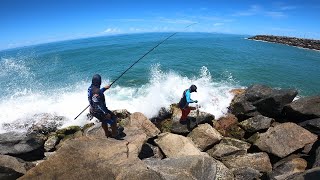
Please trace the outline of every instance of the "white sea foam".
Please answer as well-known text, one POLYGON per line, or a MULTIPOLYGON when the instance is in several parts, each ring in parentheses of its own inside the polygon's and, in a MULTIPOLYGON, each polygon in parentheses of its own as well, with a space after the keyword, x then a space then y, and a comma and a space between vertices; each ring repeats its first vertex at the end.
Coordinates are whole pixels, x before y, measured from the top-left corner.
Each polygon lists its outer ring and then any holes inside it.
MULTIPOLYGON (((228 92, 236 86, 230 78, 223 82, 216 82, 206 67, 202 67, 199 71, 199 74, 191 78, 184 77, 174 72, 162 72, 159 64, 152 66, 150 73, 150 78, 149 83, 139 87, 124 87, 115 85, 105 92, 107 106, 110 110, 121 109, 126 109, 130 112, 141 112, 150 118, 156 115, 161 107, 169 107, 170 104, 179 102, 183 91, 188 88, 191 84, 195 84, 198 88, 197 93, 192 93, 191 98, 199 101, 200 110, 214 114, 218 118, 227 112, 227 108, 232 99, 233 95, 228 92)), ((48 113, 66 117, 68 119, 64 122, 63 127, 71 125, 83 125, 88 122, 86 115, 88 111, 86 111, 75 120, 73 119, 88 105, 87 98, 87 89, 91 82, 79 82, 64 89, 48 89, 48 92, 32 92, 26 91, 22 93, 11 95, 15 98, 1 99, 0 104, 1 111, 0 116, 1 121, 0 132, 18 129, 4 129, 3 124, 16 122, 28 124, 29 119, 38 113, 48 113)), ((103 84, 109 83, 104 80, 103 84)))

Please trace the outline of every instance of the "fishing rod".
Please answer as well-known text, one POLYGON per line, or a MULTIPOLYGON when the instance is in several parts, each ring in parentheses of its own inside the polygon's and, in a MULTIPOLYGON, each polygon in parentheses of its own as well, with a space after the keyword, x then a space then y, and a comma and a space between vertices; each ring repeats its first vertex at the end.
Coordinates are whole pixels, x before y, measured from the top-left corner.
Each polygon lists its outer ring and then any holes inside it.
MULTIPOLYGON (((152 48, 146 53, 142 56, 136 61, 128 68, 119 76, 109 85, 111 88, 112 84, 113 84, 118 80, 129 70, 142 59, 148 54, 151 52, 160 45, 167 40, 179 32, 176 32, 172 34, 152 48)), ((75 120, 91 105, 89 104, 86 108, 81 111, 74 119, 75 120)), ((197 23, 194 23, 189 25, 184 28, 185 29, 197 23)))

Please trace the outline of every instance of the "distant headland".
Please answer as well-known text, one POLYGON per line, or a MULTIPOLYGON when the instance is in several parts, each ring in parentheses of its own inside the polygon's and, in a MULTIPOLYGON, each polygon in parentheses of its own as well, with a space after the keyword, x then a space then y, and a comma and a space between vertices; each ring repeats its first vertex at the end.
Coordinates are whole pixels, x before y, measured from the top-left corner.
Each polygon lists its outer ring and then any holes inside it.
POLYGON ((320 40, 307 39, 291 37, 282 36, 264 35, 258 35, 254 36, 247 39, 255 40, 258 40, 277 43, 286 44, 291 46, 295 46, 305 48, 317 50, 320 50, 320 40))

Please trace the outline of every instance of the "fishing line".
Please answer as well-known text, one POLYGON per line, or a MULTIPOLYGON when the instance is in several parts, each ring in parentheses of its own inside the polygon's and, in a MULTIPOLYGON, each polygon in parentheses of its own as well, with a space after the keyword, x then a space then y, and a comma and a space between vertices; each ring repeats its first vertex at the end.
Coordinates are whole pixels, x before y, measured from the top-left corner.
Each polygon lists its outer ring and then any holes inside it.
MULTIPOLYGON (((172 34, 152 48, 142 56, 136 61, 128 68, 119 76, 110 84, 110 87, 118 80, 129 70, 142 59, 148 54, 151 52, 160 45, 173 36, 179 32, 176 32, 172 34)), ((74 119, 75 120, 91 105, 89 104, 86 108, 79 113, 74 119)), ((197 23, 194 23, 189 25, 184 28, 185 29, 197 23)))

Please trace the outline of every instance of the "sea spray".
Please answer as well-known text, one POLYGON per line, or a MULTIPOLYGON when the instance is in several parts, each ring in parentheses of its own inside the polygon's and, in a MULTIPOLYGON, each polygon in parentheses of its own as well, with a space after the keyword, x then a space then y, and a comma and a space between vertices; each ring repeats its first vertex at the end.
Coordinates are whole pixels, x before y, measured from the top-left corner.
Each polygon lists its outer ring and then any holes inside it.
MULTIPOLYGON (((200 110, 213 114, 218 118, 227 112, 227 108, 232 98, 232 94, 228 93, 231 89, 235 88, 235 84, 230 84, 227 79, 223 82, 215 82, 209 71, 206 67, 202 67, 197 75, 191 78, 180 75, 173 71, 162 72, 160 63, 150 66, 149 79, 148 83, 135 87, 127 87, 115 85, 105 92, 107 106, 110 110, 121 109, 126 109, 130 112, 141 112, 150 118, 156 116, 161 107, 168 107, 173 103, 178 103, 184 90, 190 87, 191 84, 195 84, 198 88, 198 93, 191 93, 191 98, 199 101, 200 110)), ((63 88, 51 90, 47 88, 45 92, 41 90, 16 94, 15 93, 14 98, 5 99, 1 99, 0 104, 2 111, 0 117, 2 125, 18 121, 26 125, 24 130, 30 127, 34 122, 29 119, 36 114, 47 113, 67 117, 62 127, 72 125, 83 125, 88 122, 86 115, 87 111, 76 120, 73 120, 74 116, 84 107, 88 105, 87 96, 87 89, 91 82, 87 80, 63 88)), ((21 129, 21 126, 16 126, 11 129, 0 127, 1 132, 21 129)), ((110 84, 110 80, 102 74, 103 80, 102 85, 110 84)), ((94 117, 93 121, 97 120, 94 117)))

